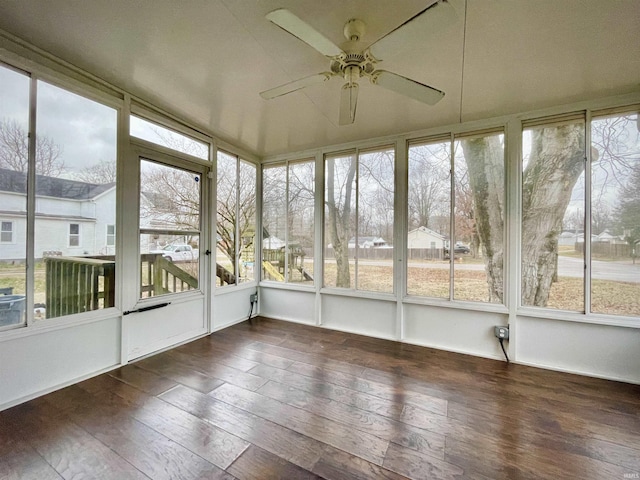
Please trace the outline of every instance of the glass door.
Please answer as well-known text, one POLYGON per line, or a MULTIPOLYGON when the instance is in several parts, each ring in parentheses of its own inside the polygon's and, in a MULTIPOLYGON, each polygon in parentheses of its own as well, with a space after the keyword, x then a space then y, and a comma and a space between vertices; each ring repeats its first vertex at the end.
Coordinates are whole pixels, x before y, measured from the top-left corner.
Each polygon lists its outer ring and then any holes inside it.
POLYGON ((206 299, 208 290, 207 257, 209 253, 207 229, 208 165, 142 147, 137 149, 138 167, 138 215, 137 301, 134 309, 127 312, 128 360, 131 360, 186 341, 207 333, 208 303, 206 299))

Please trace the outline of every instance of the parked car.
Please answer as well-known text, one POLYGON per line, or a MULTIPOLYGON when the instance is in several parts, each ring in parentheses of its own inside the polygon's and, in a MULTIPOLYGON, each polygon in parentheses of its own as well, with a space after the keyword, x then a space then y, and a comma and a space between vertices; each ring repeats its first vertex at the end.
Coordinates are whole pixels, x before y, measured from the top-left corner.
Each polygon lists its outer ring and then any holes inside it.
MULTIPOLYGON (((469 254, 471 249, 467 246, 462 244, 456 244, 454 247, 454 254, 469 254)), ((444 248, 445 259, 446 257, 447 259, 449 254, 449 250, 448 248, 444 248)))
POLYGON ((460 244, 458 245, 457 243, 454 248, 454 253, 457 253, 466 254, 470 253, 470 249, 468 246, 460 244))
POLYGON ((161 254, 165 258, 172 262, 187 261, 196 261, 199 257, 199 249, 193 249, 190 245, 184 244, 170 244, 159 250, 154 250, 149 253, 161 254))

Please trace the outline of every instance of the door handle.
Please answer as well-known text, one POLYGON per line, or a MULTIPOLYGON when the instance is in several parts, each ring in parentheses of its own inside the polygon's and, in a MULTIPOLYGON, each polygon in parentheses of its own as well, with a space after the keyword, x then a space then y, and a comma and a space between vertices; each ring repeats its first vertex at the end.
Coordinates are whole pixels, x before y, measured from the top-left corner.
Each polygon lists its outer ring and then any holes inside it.
POLYGON ((205 255, 210 255, 211 253, 211 251, 210 250, 206 250, 205 253, 205 255))

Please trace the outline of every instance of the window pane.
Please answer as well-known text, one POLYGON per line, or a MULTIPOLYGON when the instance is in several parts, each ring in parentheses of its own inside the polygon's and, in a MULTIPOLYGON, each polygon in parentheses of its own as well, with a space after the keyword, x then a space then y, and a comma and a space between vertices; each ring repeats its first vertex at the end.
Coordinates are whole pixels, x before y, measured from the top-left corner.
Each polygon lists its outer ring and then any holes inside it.
POLYGON ((181 292, 198 288, 199 272, 199 256, 201 184, 201 174, 147 160, 140 160, 140 209, 139 220, 140 230, 141 298, 181 292))
MULTIPOLYGON (((26 179, 28 153, 29 77, 0 65, 0 142, 0 197, 1 207, 0 220, 2 224, 0 235, 0 310, 0 329, 8 328, 25 323, 26 262, 26 179)), ((44 271, 40 263, 35 268, 36 284, 44 282, 44 271)))
POLYGON ((217 159, 217 229, 216 274, 220 285, 229 284, 236 284, 236 252, 235 248, 236 230, 237 180, 237 158, 224 152, 218 152, 217 159))
POLYGON ((640 262, 636 261, 640 253, 640 136, 638 132, 638 115, 635 113, 595 119, 591 122, 592 156, 591 237, 591 311, 599 313, 640 316, 640 262))
POLYGON ((251 281, 255 279, 255 248, 256 226, 255 220, 256 210, 256 181, 257 169, 254 164, 240 160, 239 185, 239 194, 238 217, 240 241, 237 247, 239 252, 239 276, 240 282, 251 281))
POLYGON ((584 192, 585 122, 577 120, 523 130, 522 223, 521 227, 522 243, 522 305, 577 311, 584 311, 584 192))
POLYGON ((117 110, 38 80, 37 117, 35 253, 36 259, 35 304, 46 304, 46 318, 55 317, 114 306, 115 250, 107 247, 104 232, 107 224, 115 224, 116 186, 116 144, 117 110))
POLYGON ((288 231, 288 238, 290 253, 288 282, 313 284, 314 264, 314 246, 315 224, 314 216, 315 208, 314 200, 315 184, 315 163, 310 161, 289 164, 288 231))
POLYGON ((413 145, 409 146, 408 183, 408 221, 409 229, 407 241, 407 294, 432 297, 449 298, 450 280, 450 266, 445 250, 450 234, 450 197, 451 193, 450 178, 451 165, 450 158, 450 141, 413 145))
POLYGON ((457 140, 454 144, 455 190, 455 241, 449 247, 449 255, 454 262, 454 298, 458 300, 502 303, 504 288, 503 264, 504 258, 504 138, 502 134, 491 134, 457 140))
POLYGON ((393 148, 378 151, 361 153, 358 160, 358 218, 357 243, 354 238, 357 262, 357 289, 393 293, 393 237, 394 215, 394 162, 395 156, 393 148))
POLYGON ((350 288, 355 287, 355 260, 356 208, 356 159, 355 154, 345 154, 338 156, 328 156, 325 161, 325 220, 324 243, 325 247, 324 274, 324 286, 350 288))
POLYGON ((209 148, 207 144, 175 131, 136 116, 130 115, 130 133, 131 135, 156 144, 165 147, 205 160, 209 160, 209 148))
POLYGON ((286 231, 286 190, 287 168, 285 164, 280 166, 265 166, 263 170, 263 269, 263 280, 285 282, 285 253, 286 231))

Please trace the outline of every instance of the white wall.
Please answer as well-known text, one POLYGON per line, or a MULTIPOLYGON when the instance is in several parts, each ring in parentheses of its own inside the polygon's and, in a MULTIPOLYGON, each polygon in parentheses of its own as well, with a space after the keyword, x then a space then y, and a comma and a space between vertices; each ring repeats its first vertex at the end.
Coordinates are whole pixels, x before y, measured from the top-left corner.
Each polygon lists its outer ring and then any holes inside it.
POLYGON ((8 335, 0 336, 0 410, 29 399, 83 379, 117 366, 120 361, 120 322, 118 318, 109 318, 103 320, 67 327, 15 338, 8 335))
POLYGON ((535 366, 640 384, 640 329, 540 318, 518 317, 516 333, 517 361, 523 363, 535 366))
POLYGON ((339 295, 323 294, 321 298, 321 324, 328 328, 388 339, 394 339, 396 330, 396 301, 379 300, 339 295))
MULTIPOLYGON (((256 292, 257 288, 255 284, 251 284, 247 286, 226 286, 215 289, 215 294, 212 301, 211 330, 214 331, 248 319, 250 306, 250 295, 256 292)), ((258 310, 254 307, 254 316, 258 310)))
POLYGON ((446 350, 486 357, 500 359, 504 358, 498 343, 493 333, 493 325, 505 325, 509 322, 507 314, 412 304, 404 304, 404 340, 410 343, 446 350))
POLYGON ((316 325, 315 314, 315 292, 311 291, 305 291, 287 290, 277 287, 269 287, 269 283, 262 283, 260 289, 260 314, 273 318, 312 325, 316 325))

